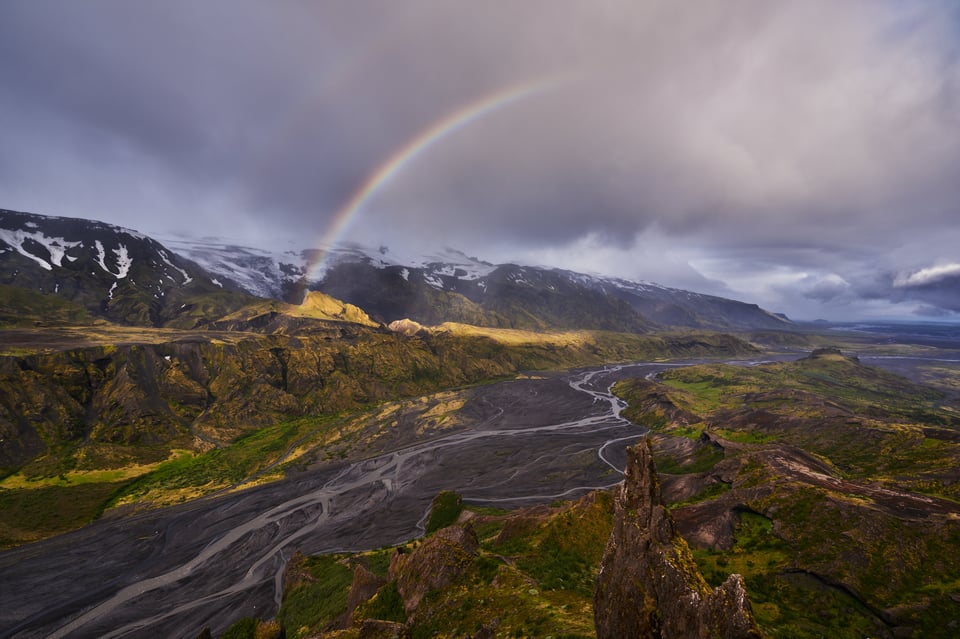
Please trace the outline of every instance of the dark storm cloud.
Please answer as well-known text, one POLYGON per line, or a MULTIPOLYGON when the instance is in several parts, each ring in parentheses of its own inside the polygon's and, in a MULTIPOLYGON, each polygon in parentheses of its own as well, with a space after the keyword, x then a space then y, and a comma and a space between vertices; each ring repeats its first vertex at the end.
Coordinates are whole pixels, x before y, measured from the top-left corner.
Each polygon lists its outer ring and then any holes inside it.
POLYGON ((896 293, 905 299, 921 301, 926 305, 922 309, 923 314, 930 315, 936 313, 931 309, 938 309, 945 311, 960 312, 960 264, 952 263, 919 270, 896 278, 893 283, 896 293))
POLYGON ((958 308, 949 285, 932 292, 900 281, 937 265, 955 263, 960 231, 955 222, 960 193, 960 76, 957 8, 953 2, 708 0, 696 5, 664 1, 394 2, 375 0, 312 3, 223 1, 144 3, 109 0, 54 3, 8 0, 0 5, 0 76, 6 97, 0 104, 0 190, 5 206, 55 214, 94 217, 150 230, 240 234, 262 243, 265 237, 319 238, 340 208, 393 153, 443 119, 511 85, 550 85, 462 126, 407 163, 369 196, 351 228, 360 239, 453 244, 480 256, 511 250, 517 258, 579 264, 621 275, 703 287, 804 316, 925 312, 958 308))

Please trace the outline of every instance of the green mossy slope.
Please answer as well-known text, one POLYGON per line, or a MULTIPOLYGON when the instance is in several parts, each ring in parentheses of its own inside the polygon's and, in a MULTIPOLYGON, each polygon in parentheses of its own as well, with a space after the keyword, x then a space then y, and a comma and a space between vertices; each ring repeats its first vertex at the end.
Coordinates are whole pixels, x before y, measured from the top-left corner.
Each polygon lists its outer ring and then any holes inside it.
POLYGON ((955 412, 940 393, 828 349, 798 361, 750 367, 704 365, 665 371, 657 382, 630 379, 614 389, 631 404, 626 416, 653 429, 658 466, 673 473, 663 478, 678 526, 693 548, 703 571, 714 586, 731 571, 743 574, 759 621, 771 637, 956 636, 960 623, 960 559, 955 551, 960 541, 960 427, 955 412), (695 462, 706 454, 712 458, 708 468, 695 462))

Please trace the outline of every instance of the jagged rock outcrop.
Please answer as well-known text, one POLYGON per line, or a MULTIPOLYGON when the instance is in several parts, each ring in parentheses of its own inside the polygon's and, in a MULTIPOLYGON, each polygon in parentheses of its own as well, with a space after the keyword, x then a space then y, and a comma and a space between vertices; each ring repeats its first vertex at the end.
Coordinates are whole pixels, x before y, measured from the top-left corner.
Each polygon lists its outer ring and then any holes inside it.
POLYGON ((382 577, 365 568, 362 564, 357 564, 353 567, 354 573, 347 600, 347 609, 340 619, 335 622, 335 626, 339 628, 348 628, 353 614, 357 607, 374 596, 381 587, 385 585, 386 580, 382 577))
POLYGON ((686 543, 676 530, 670 515, 663 503, 649 443, 645 441, 629 449, 625 478, 615 497, 615 524, 604 554, 594 596, 595 623, 598 639, 668 639, 752 639, 761 637, 753 617, 742 579, 739 575, 732 575, 719 588, 711 589, 699 571, 686 543))
POLYGON ((464 526, 457 525, 442 529, 428 539, 411 554, 394 554, 391 560, 389 574, 390 580, 396 580, 397 589, 403 600, 405 610, 410 614, 416 609, 422 599, 428 592, 446 587, 459 579, 478 554, 479 542, 473 527, 468 524, 464 526))
POLYGON ((404 318, 390 322, 388 326, 389 330, 409 336, 413 336, 426 328, 423 325, 413 320, 404 318))

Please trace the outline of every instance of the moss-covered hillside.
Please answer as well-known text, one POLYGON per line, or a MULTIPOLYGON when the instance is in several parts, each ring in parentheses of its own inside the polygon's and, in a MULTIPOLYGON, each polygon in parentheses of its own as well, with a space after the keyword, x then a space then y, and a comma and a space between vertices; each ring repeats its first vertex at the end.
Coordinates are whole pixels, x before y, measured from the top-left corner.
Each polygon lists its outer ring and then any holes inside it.
POLYGON ((666 371, 657 381, 629 380, 614 389, 631 404, 625 415, 654 429, 657 460, 678 527, 690 543, 705 575, 716 584, 730 572, 743 573, 758 621, 772 637, 954 637, 960 629, 960 464, 960 426, 955 409, 939 393, 831 350, 822 350, 798 361, 750 367, 706 365, 666 371))

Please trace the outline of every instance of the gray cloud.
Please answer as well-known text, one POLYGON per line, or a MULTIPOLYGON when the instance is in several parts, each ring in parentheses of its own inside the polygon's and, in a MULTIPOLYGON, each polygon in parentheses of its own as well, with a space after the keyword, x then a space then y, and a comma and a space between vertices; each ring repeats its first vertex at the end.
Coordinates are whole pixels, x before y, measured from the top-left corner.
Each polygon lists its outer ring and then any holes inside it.
POLYGON ((925 305, 922 310, 924 315, 935 315, 934 308, 946 312, 960 312, 960 264, 951 263, 933 266, 912 273, 902 274, 894 279, 893 284, 895 295, 904 299, 920 301, 925 305))
POLYGON ((955 288, 903 286, 904 278, 957 261, 956 207, 960 199, 960 19, 954 2, 717 0, 696 5, 664 1, 438 3, 430 1, 343 0, 323 3, 177 0, 155 5, 111 0, 50 4, 13 0, 0 4, 0 75, 6 94, 0 109, 0 193, 3 207, 96 218, 149 230, 246 235, 249 241, 321 238, 339 209, 387 158, 442 119, 509 86, 552 78, 557 84, 461 126, 402 167, 370 197, 350 228, 357 240, 453 244, 473 254, 591 265, 625 275, 739 297, 802 317, 959 311, 955 288))

